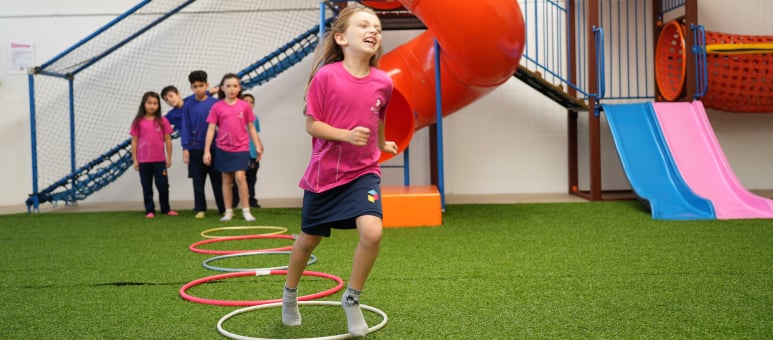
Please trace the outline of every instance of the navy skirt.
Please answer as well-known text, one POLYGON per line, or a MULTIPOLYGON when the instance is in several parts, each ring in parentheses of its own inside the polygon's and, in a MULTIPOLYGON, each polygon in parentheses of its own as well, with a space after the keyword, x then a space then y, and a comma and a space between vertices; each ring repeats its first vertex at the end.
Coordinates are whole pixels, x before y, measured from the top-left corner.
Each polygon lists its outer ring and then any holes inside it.
POLYGON ((307 234, 328 237, 331 233, 331 229, 356 229, 356 217, 370 215, 383 218, 382 209, 380 183, 380 177, 374 174, 366 174, 347 184, 319 193, 314 193, 307 190, 304 192, 302 212, 302 231, 307 234))
POLYGON ((237 171, 246 171, 250 163, 250 158, 249 151, 237 152, 228 152, 218 148, 216 151, 216 157, 214 157, 215 168, 219 171, 231 173, 237 171))

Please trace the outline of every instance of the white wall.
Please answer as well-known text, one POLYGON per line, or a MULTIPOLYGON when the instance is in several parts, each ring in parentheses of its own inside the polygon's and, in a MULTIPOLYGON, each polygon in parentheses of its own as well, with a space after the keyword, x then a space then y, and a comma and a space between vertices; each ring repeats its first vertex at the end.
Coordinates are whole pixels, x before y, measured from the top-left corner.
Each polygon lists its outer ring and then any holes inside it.
MULTIPOLYGON (((566 114, 564 109, 515 79, 511 79, 493 93, 445 119, 445 184, 448 195, 471 195, 567 192, 566 114)), ((34 43, 36 64, 43 63, 137 3, 137 0, 86 1, 29 0, 0 2, 0 105, 2 111, 0 126, 1 188, 0 205, 21 205, 32 190, 27 83, 26 75, 8 74, 8 50, 9 42, 34 43)), ((258 190, 260 199, 298 199, 302 193, 297 184, 307 162, 310 150, 310 138, 305 134, 302 115, 303 95, 309 64, 307 60, 255 91, 263 131, 261 135, 267 149, 259 175, 258 190)), ((727 157, 741 182, 750 189, 773 189, 773 115, 748 115, 710 112, 710 117, 727 157)), ((721 0, 702 0, 699 9, 700 20, 708 30, 744 34, 772 34, 773 24, 764 14, 773 13, 773 2, 766 0, 747 0, 741 5, 721 0)), ((91 196, 87 201, 142 201, 137 175, 132 170, 105 189, 91 196)), ((414 184, 429 184, 428 135, 425 129, 415 133, 411 151, 411 179, 414 184)), ((608 135, 604 135, 604 189, 627 189, 628 185, 617 161, 615 150, 608 135)), ((175 142, 175 160, 170 172, 172 200, 192 200, 192 191, 180 158, 179 142, 175 142)), ((414 37, 416 31, 385 32, 385 44, 388 49, 414 37)), ((384 169, 384 184, 402 184, 402 173, 396 169, 384 169)), ((389 164, 400 164, 403 157, 398 157, 389 164)), ((50 183, 40 183, 40 190, 50 183)))

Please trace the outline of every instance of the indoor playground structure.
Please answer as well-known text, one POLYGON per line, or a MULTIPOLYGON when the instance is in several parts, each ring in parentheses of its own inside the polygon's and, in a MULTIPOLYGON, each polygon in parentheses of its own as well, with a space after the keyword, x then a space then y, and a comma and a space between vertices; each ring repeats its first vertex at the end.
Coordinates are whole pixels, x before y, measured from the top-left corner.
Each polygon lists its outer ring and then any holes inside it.
POLYGON ((659 99, 665 101, 617 105, 603 105, 621 161, 630 183, 639 198, 651 211, 653 218, 678 220, 711 219, 773 218, 773 200, 755 195, 743 187, 730 166, 709 121, 705 108, 731 112, 754 113, 773 113, 773 93, 770 82, 773 71, 773 36, 733 35, 707 31, 701 26, 691 24, 692 35, 688 35, 687 20, 677 20, 663 24, 655 50, 655 72, 659 99))
MULTIPOLYGON (((606 117, 621 162, 636 197, 651 210, 655 219, 773 218, 773 202, 746 191, 732 172, 707 119, 704 107, 729 112, 773 112, 770 78, 772 38, 707 32, 697 19, 698 0, 614 0, 519 1, 509 0, 441 1, 382 0, 361 2, 377 11, 385 29, 423 29, 421 35, 385 54, 380 66, 392 76, 396 88, 388 111, 387 138, 397 142, 400 150, 407 150, 415 131, 426 128, 430 130, 432 185, 412 186, 406 174, 404 186, 383 188, 384 226, 441 225, 444 205, 442 119, 473 102, 515 77, 563 107, 567 113, 569 162, 567 192, 594 201, 614 199, 621 193, 606 191, 602 185, 601 125, 606 117), (581 129, 586 129, 588 141, 580 141, 581 129), (587 144, 587 155, 579 150, 587 144)), ((348 1, 269 0, 247 5, 205 0, 146 0, 51 60, 35 68, 29 77, 34 190, 25 203, 31 211, 42 203, 79 202, 119 177, 132 164, 124 129, 131 117, 111 118, 107 113, 131 111, 135 103, 119 94, 128 89, 154 88, 184 78, 191 69, 204 69, 218 75, 236 69, 246 90, 274 79, 313 52, 321 31, 348 1), (248 49, 229 51, 228 57, 217 54, 219 22, 226 16, 244 37, 255 38, 248 49), (183 54, 186 49, 209 51, 192 56, 183 54), (164 60, 180 61, 171 68, 164 60), (94 98, 113 98, 105 102, 94 98)))

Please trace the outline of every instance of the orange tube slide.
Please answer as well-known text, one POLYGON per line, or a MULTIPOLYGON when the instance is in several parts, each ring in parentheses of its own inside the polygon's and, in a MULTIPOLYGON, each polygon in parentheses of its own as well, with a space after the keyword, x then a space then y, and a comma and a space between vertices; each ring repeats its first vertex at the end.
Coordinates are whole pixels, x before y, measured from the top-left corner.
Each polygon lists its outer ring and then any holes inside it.
MULTIPOLYGON (((399 0, 402 5, 413 13, 427 26, 427 30, 414 39, 384 55, 379 66, 391 76, 394 84, 392 100, 387 110, 386 127, 386 139, 395 141, 401 151, 408 146, 415 131, 436 122, 435 67, 435 39, 440 47, 442 108, 443 117, 451 114, 489 93, 512 77, 518 66, 525 43, 525 34, 523 17, 516 0, 482 0, 460 1, 436 0, 399 0)), ((382 162, 392 157, 388 154, 382 154, 382 162)))
POLYGON ((402 4, 397 0, 380 0, 378 1, 361 1, 361 3, 369 7, 380 10, 393 10, 402 7, 402 4))

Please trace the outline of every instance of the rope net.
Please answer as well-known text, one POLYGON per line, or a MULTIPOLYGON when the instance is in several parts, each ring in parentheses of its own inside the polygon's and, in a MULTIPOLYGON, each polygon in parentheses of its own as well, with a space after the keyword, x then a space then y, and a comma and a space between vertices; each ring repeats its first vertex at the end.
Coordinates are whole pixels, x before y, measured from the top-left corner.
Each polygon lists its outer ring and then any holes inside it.
MULTIPOLYGON (((47 188, 31 195, 27 202, 28 207, 47 201, 60 201, 70 202, 82 199, 120 176, 131 164, 130 145, 127 141, 130 125, 139 107, 142 94, 150 89, 159 92, 165 85, 176 85, 185 96, 189 85, 187 76, 190 71, 200 69, 207 71, 210 85, 218 83, 223 74, 231 72, 239 74, 247 88, 262 84, 298 62, 313 51, 316 44, 320 15, 319 2, 312 0, 234 0, 228 1, 206 0, 156 0, 142 2, 57 57, 34 69, 33 86, 34 125, 37 183, 47 188)), ((333 14, 327 9, 326 17, 333 14)))

